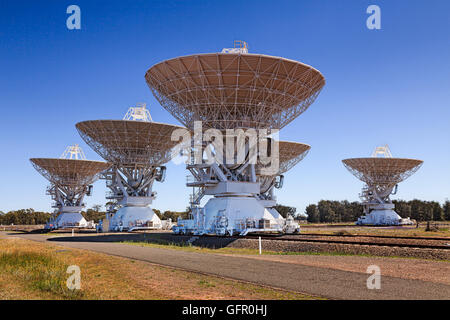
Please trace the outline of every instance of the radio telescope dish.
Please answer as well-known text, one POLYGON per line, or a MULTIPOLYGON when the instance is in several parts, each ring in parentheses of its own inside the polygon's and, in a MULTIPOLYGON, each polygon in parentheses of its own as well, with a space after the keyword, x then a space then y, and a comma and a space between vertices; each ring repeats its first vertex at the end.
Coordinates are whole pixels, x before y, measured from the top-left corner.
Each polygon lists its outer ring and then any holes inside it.
POLYGON ((163 61, 151 67, 147 72, 145 76, 148 86, 160 104, 185 126, 192 130, 194 121, 201 121, 204 128, 226 129, 241 128, 276 128, 281 129, 306 110, 315 100, 325 83, 325 79, 319 71, 308 65, 292 60, 268 55, 230 52, 216 53, 189 55, 163 61))
POLYGON ((342 160, 345 167, 354 175, 366 184, 362 189, 361 197, 365 215, 359 218, 356 224, 381 225, 388 225, 411 224, 412 222, 408 219, 403 219, 393 210, 395 207, 390 199, 390 195, 396 193, 397 189, 397 184, 406 179, 416 172, 423 164, 422 160, 402 158, 393 158, 387 145, 383 147, 377 147, 372 154, 372 157, 360 158, 353 158, 342 160))
POLYGON ((124 120, 92 120, 90 121, 84 121, 76 124, 76 128, 87 144, 103 158, 111 163, 127 165, 128 164, 134 164, 152 166, 159 166, 171 160, 171 155, 170 150, 179 142, 175 141, 171 141, 171 135, 174 130, 184 128, 177 126, 153 122, 130 121, 124 120))
POLYGON ((169 161, 173 155, 171 150, 178 142, 171 139, 172 131, 179 129, 187 130, 178 126, 153 122, 149 113, 145 116, 147 110, 139 104, 135 109, 130 109, 125 117, 136 120, 98 120, 84 121, 76 124, 76 128, 85 142, 102 157, 114 166, 103 175, 110 192, 106 195, 110 205, 107 210, 107 216, 108 226, 101 226, 103 228, 115 231, 147 229, 162 229, 162 222, 149 206, 157 195, 153 190, 154 179, 160 182, 164 181, 166 169, 163 165, 169 161))
POLYGON ((100 173, 101 172, 107 169, 111 166, 109 163, 98 161, 67 159, 45 158, 32 158, 30 160, 35 169, 49 181, 54 184, 64 188, 84 188, 97 180, 100 173))
POLYGON ((272 194, 267 194, 272 191, 274 187, 278 188, 282 187, 284 177, 282 175, 288 171, 298 163, 305 158, 308 153, 310 149, 310 145, 295 142, 283 141, 279 141, 279 170, 277 175, 268 176, 266 175, 258 175, 261 187, 260 198, 267 200, 270 198, 274 198, 272 194))
POLYGON ((31 158, 30 160, 34 168, 43 176, 50 181, 51 185, 47 190, 47 192, 55 202, 53 206, 56 210, 57 217, 52 219, 46 226, 50 229, 70 227, 87 227, 88 225, 81 212, 84 207, 83 199, 85 195, 90 195, 92 189, 92 185, 98 178, 101 172, 106 170, 112 165, 106 162, 71 159, 77 151, 79 154, 81 149, 76 145, 74 146, 69 146, 63 156, 71 157, 70 159, 54 158, 31 158))
MULTIPOLYGON (((258 201, 264 179, 271 185, 280 172, 262 163, 261 159, 266 158, 259 147, 255 148, 254 140, 263 139, 274 134, 304 112, 315 100, 325 84, 325 79, 319 71, 301 62, 273 56, 248 53, 248 44, 242 41, 236 41, 234 48, 226 48, 220 53, 195 54, 171 59, 155 64, 145 74, 146 81, 153 94, 163 107, 190 130, 196 132, 200 121, 202 131, 226 133, 225 141, 239 141, 239 145, 235 144, 225 147, 219 143, 214 146, 214 154, 235 160, 232 164, 215 159, 209 163, 200 157, 193 157, 193 163, 186 165, 195 181, 186 184, 194 188, 191 199, 192 219, 181 221, 175 232, 201 234, 209 233, 218 235, 243 234, 250 232, 282 232, 283 227, 274 219, 272 214, 258 201), (244 140, 234 135, 236 131, 227 129, 242 129, 249 138, 244 140), (204 194, 213 196, 203 208, 198 207, 204 194), (260 153, 255 157, 255 149, 260 153)), ((280 171, 285 172, 302 159, 302 154, 305 150, 297 150, 284 150, 286 158, 281 159, 280 171)), ((197 152, 202 146, 195 148, 197 142, 194 138, 194 148, 197 152)), ((273 154, 267 150, 267 155, 273 154)))
POLYGON ((371 157, 369 158, 354 158, 342 160, 346 168, 359 179, 368 184, 387 185, 394 185, 406 179, 416 172, 419 169, 423 162, 422 160, 398 158, 381 158, 371 157))
POLYGON ((311 147, 309 145, 295 142, 283 141, 279 141, 279 150, 280 158, 279 162, 280 168, 280 175, 288 171, 298 163, 304 159, 308 153, 311 147))
POLYGON ((310 145, 295 142, 283 141, 279 141, 279 170, 277 175, 259 175, 258 179, 260 183, 260 193, 258 196, 262 205, 268 210, 275 220, 282 226, 283 224, 284 232, 291 233, 297 233, 301 231, 298 223, 295 223, 291 217, 287 217, 288 219, 282 217, 275 207, 277 203, 274 193, 274 188, 281 189, 283 186, 284 178, 284 174, 302 160, 308 153, 310 149, 310 145))
POLYGON ((276 183, 276 177, 282 175, 288 171, 305 158, 309 151, 311 147, 309 145, 295 142, 283 141, 279 141, 279 169, 278 174, 274 175, 262 175, 258 172, 261 170, 257 170, 258 177, 261 185, 261 193, 259 194, 264 194, 277 185, 277 188, 281 188, 283 178, 280 177, 280 181, 276 183))

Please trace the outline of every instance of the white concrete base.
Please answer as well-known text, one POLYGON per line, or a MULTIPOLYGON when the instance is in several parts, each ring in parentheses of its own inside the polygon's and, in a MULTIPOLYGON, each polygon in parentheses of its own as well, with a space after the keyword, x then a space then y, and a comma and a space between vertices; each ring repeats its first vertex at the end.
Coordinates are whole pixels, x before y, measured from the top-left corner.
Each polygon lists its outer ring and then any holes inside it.
POLYGON ((74 228, 84 228, 88 226, 88 224, 84 217, 78 212, 61 212, 55 220, 48 223, 47 227, 51 229, 74 228))
MULTIPOLYGON (((300 225, 296 222, 295 221, 292 216, 288 216, 287 220, 281 216, 281 215, 275 208, 271 207, 266 207, 266 208, 271 214, 277 222, 283 229, 283 232, 287 234, 296 234, 300 233, 300 225)), ((262 205, 263 204, 265 203, 261 201, 262 205)))
POLYGON ((206 204, 204 208, 200 208, 194 215, 194 220, 179 220, 177 227, 173 229, 175 233, 187 234, 191 233, 199 235, 205 234, 226 235, 240 234, 249 230, 253 232, 261 231, 268 232, 281 232, 282 228, 272 214, 254 197, 244 197, 219 197, 211 198, 206 204), (267 222, 263 225, 260 225, 262 218, 267 222))
POLYGON ((409 219, 402 219, 394 210, 390 209, 374 209, 368 214, 364 216, 360 217, 356 223, 358 225, 400 225, 413 224, 409 219))
POLYGON ((111 219, 109 223, 109 231, 129 231, 143 229, 162 229, 162 224, 160 218, 156 215, 150 207, 123 207, 117 211, 111 219))

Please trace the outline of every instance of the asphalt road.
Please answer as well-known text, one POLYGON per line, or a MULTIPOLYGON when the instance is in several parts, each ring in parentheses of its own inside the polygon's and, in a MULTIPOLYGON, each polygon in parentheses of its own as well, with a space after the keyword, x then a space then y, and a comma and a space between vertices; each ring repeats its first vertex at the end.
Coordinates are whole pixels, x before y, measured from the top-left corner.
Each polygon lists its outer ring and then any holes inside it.
MULTIPOLYGON (((326 268, 307 266, 296 264, 220 255, 190 252, 179 250, 155 248, 108 242, 101 242, 101 236, 97 237, 96 242, 74 241, 77 237, 53 238, 35 234, 22 234, 12 235, 8 236, 18 237, 41 242, 49 242, 67 247, 89 250, 148 262, 182 269, 197 272, 250 282, 333 299, 389 299, 393 300, 404 299, 450 299, 450 286, 436 283, 417 280, 409 280, 381 275, 381 289, 368 289, 366 284, 369 274, 344 271, 326 268)), ((5 236, 5 232, 0 232, 0 236, 5 236)))

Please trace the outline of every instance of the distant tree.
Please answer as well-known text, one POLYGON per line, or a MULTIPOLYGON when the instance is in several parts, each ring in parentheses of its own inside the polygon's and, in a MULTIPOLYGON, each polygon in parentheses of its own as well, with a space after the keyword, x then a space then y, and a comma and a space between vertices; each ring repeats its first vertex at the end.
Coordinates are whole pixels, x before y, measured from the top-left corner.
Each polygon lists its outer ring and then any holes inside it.
POLYGON ((188 219, 189 215, 188 212, 184 211, 183 212, 169 211, 164 211, 160 216, 161 219, 164 220, 170 219, 174 222, 176 222, 179 218, 182 219, 188 219))
POLYGON ((276 204, 278 205, 274 206, 274 209, 278 211, 283 218, 287 218, 288 214, 289 215, 295 216, 296 210, 296 208, 294 207, 285 206, 280 204, 276 204))
POLYGON ((160 210, 156 209, 152 209, 157 216, 161 219, 162 215, 160 210))
POLYGON ((441 221, 445 220, 445 214, 444 210, 438 202, 431 202, 432 208, 432 219, 435 221, 441 221))
POLYGON ((8 225, 12 224, 17 225, 27 225, 44 224, 51 218, 51 213, 43 212, 38 212, 31 209, 22 209, 18 210, 10 211, 4 214, 0 215, 0 224, 4 225, 8 225))
POLYGON ((393 204, 395 205, 395 210, 402 218, 406 218, 411 217, 411 211, 412 213, 411 206, 408 202, 401 200, 393 200, 393 204))
POLYGON ((447 200, 444 204, 444 206, 443 207, 445 220, 450 221, 450 201, 447 200))
POLYGON ((93 209, 88 209, 84 212, 82 212, 82 214, 87 221, 92 221, 92 220, 96 223, 105 218, 106 214, 106 212, 102 211, 97 211, 93 209))
POLYGON ((307 221, 311 223, 315 223, 320 222, 319 210, 315 204, 311 204, 307 206, 305 212, 307 216, 307 221))
POLYGON ((336 212, 333 210, 331 201, 321 200, 318 204, 319 215, 320 217, 320 222, 338 222, 337 219, 336 212))

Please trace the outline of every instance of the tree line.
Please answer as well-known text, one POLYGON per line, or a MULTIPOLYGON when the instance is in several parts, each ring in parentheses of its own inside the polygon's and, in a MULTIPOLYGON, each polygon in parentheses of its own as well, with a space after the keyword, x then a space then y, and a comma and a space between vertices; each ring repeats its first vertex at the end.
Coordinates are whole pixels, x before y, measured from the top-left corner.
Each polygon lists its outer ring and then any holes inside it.
POLYGON ((10 224, 19 225, 33 225, 44 224, 51 218, 51 213, 45 212, 35 211, 31 209, 22 209, 18 210, 10 211, 6 213, 0 212, 0 225, 12 225, 10 224))
MULTIPOLYGON (((33 225, 46 224, 50 219, 53 213, 37 211, 31 208, 27 209, 23 209, 10 211, 6 213, 0 211, 0 225, 33 225)), ((93 207, 81 212, 84 218, 88 221, 93 221, 96 223, 105 218, 106 212, 101 210, 101 205, 94 205, 93 207)), ((175 211, 161 211, 157 209, 152 209, 162 220, 171 219, 176 222, 178 218, 184 219, 188 219, 188 211, 177 212, 175 211)))
MULTIPOLYGON (((316 223, 321 222, 329 223, 338 222, 353 222, 363 215, 363 207, 359 202, 339 201, 322 200, 315 204, 311 204, 307 206, 305 213, 308 222, 316 223)), ((450 221, 450 201, 446 201, 443 205, 434 201, 410 200, 412 201, 394 200, 395 210, 403 219, 408 217, 417 221, 450 221)), ((0 225, 30 225, 45 224, 51 217, 52 213, 36 211, 30 208, 11 211, 4 213, 0 211, 0 225)), ((188 208, 182 212, 168 210, 164 211, 153 209, 160 219, 165 220, 170 218, 175 223, 178 218, 185 219, 189 218, 190 209, 188 208)), ((87 221, 93 220, 96 224, 104 218, 106 213, 101 210, 101 205, 94 205, 93 207, 81 212, 87 221)), ((296 212, 296 208, 277 204, 275 208, 285 219, 289 213, 298 219, 300 219, 305 216, 296 212)))
MULTIPOLYGON (((339 201, 322 200, 315 204, 311 204, 306 207, 305 212, 308 222, 316 223, 321 222, 331 223, 336 222, 351 222, 356 221, 359 217, 363 215, 363 207, 359 202, 339 201)), ((403 218, 408 218, 408 217, 417 221, 450 221, 450 201, 446 201, 442 206, 439 202, 431 201, 424 201, 415 199, 410 201, 398 200, 393 200, 393 204, 395 205, 395 211, 403 218)))

